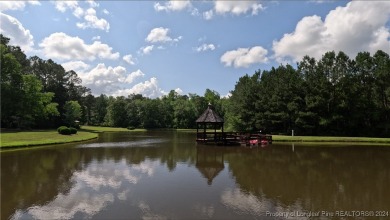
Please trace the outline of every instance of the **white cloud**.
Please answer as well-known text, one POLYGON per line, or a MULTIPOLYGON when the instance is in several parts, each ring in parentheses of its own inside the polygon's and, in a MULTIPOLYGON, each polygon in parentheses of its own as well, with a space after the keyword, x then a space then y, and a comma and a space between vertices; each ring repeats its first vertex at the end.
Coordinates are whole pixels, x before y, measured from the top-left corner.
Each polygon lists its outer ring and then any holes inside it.
POLYGON ((25 7, 27 3, 33 5, 40 5, 42 4, 38 1, 0 1, 0 11, 15 10, 23 10, 25 7))
POLYGON ((139 69, 129 74, 124 81, 126 83, 132 83, 136 78, 143 77, 145 74, 139 69))
POLYGON ((75 25, 78 25, 76 26, 82 29, 90 28, 94 28, 104 30, 107 32, 109 31, 110 27, 109 23, 104 19, 103 18, 99 19, 96 15, 96 10, 92 8, 89 8, 85 13, 84 18, 85 22, 79 22, 75 25))
POLYGON ((112 53, 112 48, 106 44, 102 44, 100 41, 96 41, 91 44, 86 44, 83 40, 78 37, 73 37, 61 32, 59 33, 54 33, 44 39, 39 45, 39 46, 43 48, 43 51, 46 57, 59 59, 64 60, 75 60, 73 59, 82 60, 95 60, 96 58, 105 59, 119 59, 119 53, 112 53))
POLYGON ((107 9, 103 9, 103 13, 107 15, 109 15, 110 14, 108 10, 107 9))
POLYGON ((232 66, 232 65, 237 68, 242 67, 248 67, 253 64, 258 63, 266 63, 268 60, 267 55, 268 51, 265 49, 259 46, 254 46, 256 47, 248 48, 239 48, 236 50, 228 51, 223 54, 220 59, 223 64, 224 62, 226 66, 232 66))
POLYGON ((157 11, 168 11, 166 12, 173 11, 180 11, 191 7, 191 4, 189 0, 184 0, 180 1, 174 0, 170 0, 172 1, 168 1, 163 4, 157 3, 155 3, 154 8, 157 11))
POLYGON ((130 54, 123 56, 123 60, 130 65, 135 65, 136 59, 130 54))
POLYGON ((34 50, 33 49, 34 44, 33 37, 29 30, 25 29, 21 23, 15 18, 11 16, 4 14, 0 12, 0 21, 1 19, 0 31, 3 35, 10 38, 10 44, 20 46, 22 50, 26 52, 34 50))
POLYGON ((159 87, 157 78, 153 77, 148 81, 148 80, 144 82, 136 84, 132 88, 119 90, 115 93, 114 92, 114 96, 127 96, 131 94, 141 94, 146 97, 153 98, 161 97, 162 96, 168 94, 159 87))
POLYGON ((68 71, 72 70, 76 72, 76 73, 80 72, 84 72, 90 68, 90 65, 85 63, 82 61, 70 61, 68 62, 62 63, 61 66, 66 70, 64 71, 68 71))
POLYGON ((172 41, 172 38, 168 36, 169 29, 168 28, 158 27, 160 28, 155 28, 150 31, 152 32, 150 32, 145 40, 145 41, 153 43, 162 42, 167 42, 172 41))
POLYGON ((93 0, 87 0, 87 2, 90 6, 91 7, 99 7, 99 4, 97 3, 93 0))
POLYGON ((64 12, 68 9, 75 10, 78 6, 79 8, 77 1, 56 1, 52 2, 54 3, 57 10, 63 13, 64 12))
POLYGON ((82 80, 84 85, 91 89, 92 93, 96 95, 102 94, 106 94, 110 95, 121 87, 118 85, 126 80, 126 70, 123 66, 111 67, 112 66, 106 67, 104 63, 100 63, 94 68, 88 72, 78 74, 82 80))
POLYGON ((101 39, 101 36, 94 36, 93 38, 92 36, 92 41, 96 41, 101 39))
POLYGON ((350 56, 354 56, 361 51, 375 52, 379 49, 386 50, 390 49, 390 43, 389 39, 390 33, 386 25, 389 21, 390 17, 390 2, 386 1, 373 1, 369 2, 353 1, 348 3, 345 7, 339 7, 329 12, 324 21, 317 15, 305 17, 298 22, 294 32, 286 34, 278 41, 273 41, 273 49, 275 53, 275 58, 279 61, 287 59, 291 59, 295 61, 302 59, 303 56, 308 55, 319 59, 326 51, 342 51, 346 53, 350 56))
POLYGON ((214 10, 208 10, 210 11, 203 12, 203 18, 206 20, 211 20, 212 19, 214 14, 213 11, 214 10))
POLYGON ((146 41, 152 43, 161 43, 172 42, 177 42, 182 39, 182 36, 172 39, 170 36, 168 36, 169 29, 168 28, 158 27, 160 28, 156 28, 152 29, 145 40, 146 41))
POLYGON ((179 88, 176 88, 174 91, 180 95, 184 94, 183 93, 183 90, 179 88))
POLYGON ((263 10, 263 6, 259 3, 256 1, 224 1, 216 0, 214 9, 216 13, 221 14, 231 13, 236 15, 245 14, 250 11, 252 15, 257 15, 259 11, 263 10))
POLYGON ((216 48, 214 44, 202 44, 202 45, 194 49, 198 52, 201 52, 211 50, 215 50, 215 48, 216 48))
POLYGON ((150 46, 143 47, 140 49, 140 53, 143 54, 150 54, 153 49, 154 49, 154 45, 148 45, 150 46))
MULTIPOLYGON (((78 1, 54 1, 55 6, 57 10, 63 13, 67 11, 68 9, 72 11, 74 16, 78 18, 83 18, 83 22, 77 22, 76 25, 78 28, 85 29, 90 28, 104 30, 108 32, 110 28, 109 22, 106 20, 102 18, 98 18, 96 14, 96 10, 94 8, 99 6, 99 4, 94 1, 87 1, 88 5, 89 3, 90 8, 86 9, 81 8, 78 3, 78 1)), ((103 11, 104 14, 108 14, 108 12, 105 8, 103 11)))
MULTIPOLYGON (((81 63, 75 62, 75 66, 80 65, 79 71, 76 71, 82 80, 84 86, 86 86, 91 89, 91 90, 94 95, 105 94, 110 95, 114 95, 118 94, 118 91, 123 91, 122 87, 132 83, 137 79, 145 76, 145 74, 139 69, 130 73, 129 73, 125 67, 119 66, 114 67, 110 66, 107 67, 104 63, 100 63, 92 69, 87 71, 87 68, 81 69, 86 66, 81 63)), ((72 63, 70 62, 68 63, 62 64, 66 70, 67 70, 72 63)))

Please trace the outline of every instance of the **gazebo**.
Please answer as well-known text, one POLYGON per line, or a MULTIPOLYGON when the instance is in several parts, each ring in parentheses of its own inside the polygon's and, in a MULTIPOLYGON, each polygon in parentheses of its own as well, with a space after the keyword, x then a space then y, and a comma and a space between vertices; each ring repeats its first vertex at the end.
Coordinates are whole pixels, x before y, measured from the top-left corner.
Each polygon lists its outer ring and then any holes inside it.
POLYGON ((197 142, 201 142, 205 143, 210 142, 214 142, 223 141, 223 136, 224 130, 223 132, 224 126, 224 119, 219 116, 214 110, 211 104, 209 102, 208 107, 200 117, 196 120, 197 130, 197 142), (210 125, 214 130, 214 132, 207 132, 207 126, 210 125), (218 129, 221 128, 222 132, 217 133, 217 129, 218 129))

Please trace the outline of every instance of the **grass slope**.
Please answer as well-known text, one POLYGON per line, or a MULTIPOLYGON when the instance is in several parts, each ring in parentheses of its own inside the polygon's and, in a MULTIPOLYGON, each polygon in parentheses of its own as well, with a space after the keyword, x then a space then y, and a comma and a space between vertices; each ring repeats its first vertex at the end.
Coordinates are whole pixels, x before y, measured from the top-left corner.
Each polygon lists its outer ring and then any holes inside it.
POLYGON ((13 131, 1 132, 0 137, 1 149, 12 147, 23 147, 39 145, 57 144, 64 143, 82 141, 97 138, 98 134, 84 131, 78 131, 78 133, 73 135, 64 135, 58 134, 57 130, 41 130, 37 131, 13 131))
POLYGON ((144 129, 139 129, 129 130, 126 128, 109 127, 91 126, 87 126, 83 125, 85 126, 81 126, 81 130, 92 132, 120 132, 124 131, 128 132, 133 131, 147 131, 144 129))

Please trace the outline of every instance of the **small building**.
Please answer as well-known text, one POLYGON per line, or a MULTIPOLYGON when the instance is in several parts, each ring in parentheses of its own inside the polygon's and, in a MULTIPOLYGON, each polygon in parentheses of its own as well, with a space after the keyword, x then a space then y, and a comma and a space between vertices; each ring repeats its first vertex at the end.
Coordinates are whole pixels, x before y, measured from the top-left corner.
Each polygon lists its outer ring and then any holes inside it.
POLYGON ((250 146, 254 145, 257 146, 261 145, 263 146, 272 143, 272 135, 262 134, 259 132, 250 133, 246 132, 224 132, 224 119, 217 114, 214 109, 212 105, 209 103, 208 107, 203 113, 196 121, 197 129, 197 135, 196 139, 197 143, 208 144, 208 143, 220 145, 237 145, 250 146))
POLYGON ((223 141, 224 127, 224 119, 217 114, 213 108, 213 107, 209 102, 208 107, 200 117, 196 120, 197 130, 197 137, 196 141, 204 143, 213 142, 215 143, 223 141), (221 129, 221 132, 217 131, 217 130, 221 129))

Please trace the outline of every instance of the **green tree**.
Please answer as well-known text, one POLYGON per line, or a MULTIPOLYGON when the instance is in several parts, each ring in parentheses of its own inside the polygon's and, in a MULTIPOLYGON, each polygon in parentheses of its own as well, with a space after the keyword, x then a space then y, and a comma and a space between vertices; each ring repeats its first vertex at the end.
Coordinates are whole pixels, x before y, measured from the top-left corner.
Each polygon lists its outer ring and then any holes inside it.
POLYGON ((102 94, 100 96, 95 98, 95 105, 94 120, 94 124, 101 125, 103 124, 107 113, 108 102, 108 98, 106 95, 102 94))
MULTIPOLYGON (((21 107, 21 103, 23 94, 22 87, 23 81, 23 77, 21 73, 21 66, 16 59, 13 54, 8 51, 7 45, 1 44, 0 46, 1 76, 1 120, 2 126, 7 127, 15 125, 16 116, 18 111, 21 107)), ((2 38, 2 44, 3 42, 7 43, 7 39, 2 38)))
POLYGON ((23 95, 21 104, 21 108, 19 110, 19 116, 20 120, 19 125, 21 127, 31 127, 39 120, 45 120, 50 117, 59 115, 57 108, 58 104, 51 102, 55 93, 42 93, 42 87, 41 83, 34 75, 29 74, 27 75, 23 75, 23 82, 22 87, 23 95))
POLYGON ((81 108, 80 104, 76 101, 67 101, 64 106, 65 113, 64 114, 64 120, 68 126, 75 126, 76 122, 81 116, 81 108))
POLYGON ((112 99, 107 108, 107 111, 106 122, 109 126, 118 127, 127 127, 128 125, 127 115, 126 108, 126 102, 125 97, 121 96, 116 98, 112 99))

